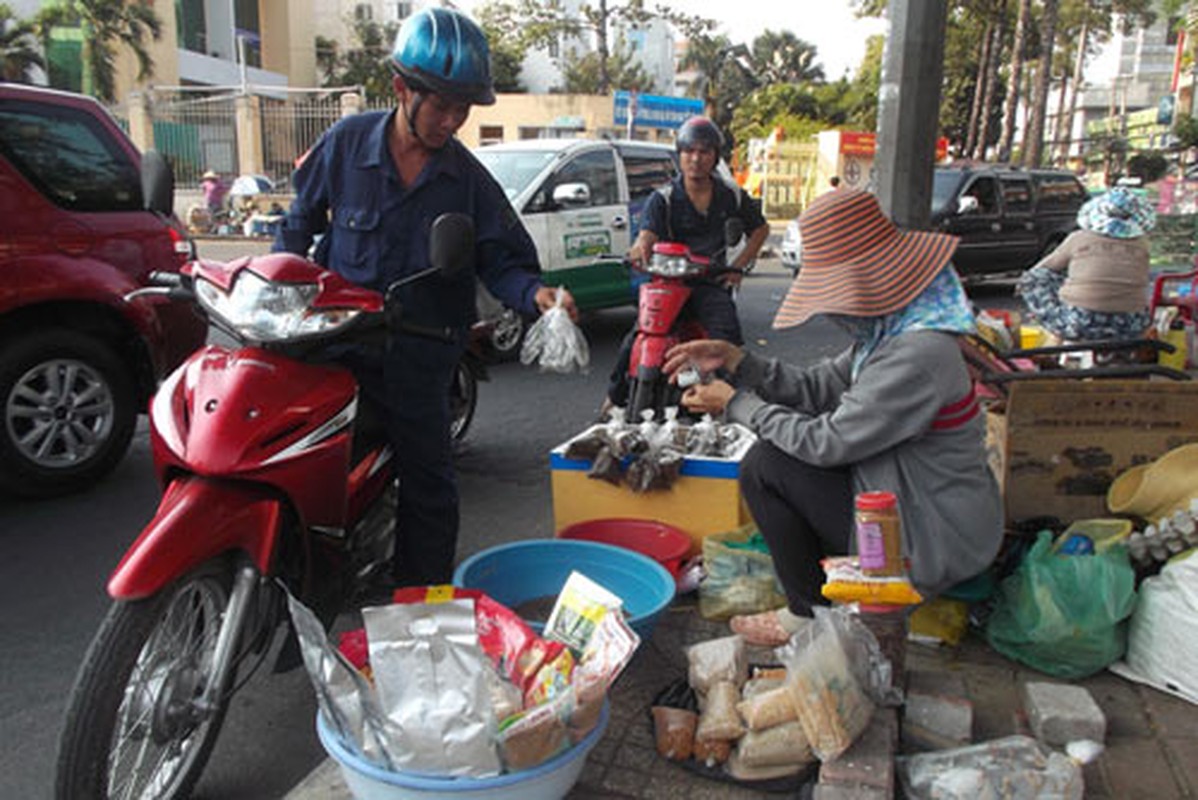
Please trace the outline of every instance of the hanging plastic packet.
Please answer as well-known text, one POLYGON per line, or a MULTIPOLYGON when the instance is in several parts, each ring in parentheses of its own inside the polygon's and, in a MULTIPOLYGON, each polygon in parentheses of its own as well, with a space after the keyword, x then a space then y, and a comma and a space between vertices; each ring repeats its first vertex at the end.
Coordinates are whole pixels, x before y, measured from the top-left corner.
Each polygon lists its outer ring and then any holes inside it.
POLYGON ((686 445, 686 450, 688 454, 700 456, 708 456, 715 455, 718 449, 719 435, 715 421, 710 414, 704 414, 702 418, 689 429, 686 445))
POLYGON ((558 290, 555 294, 555 305, 540 316, 527 332, 520 356, 521 362, 526 365, 536 362, 542 371, 569 373, 576 371, 585 371, 589 365, 589 347, 582 331, 573 322, 563 305, 564 292, 558 290))
POLYGON ((402 747, 390 750, 397 768, 449 776, 489 777, 499 774, 501 767, 495 745, 496 723, 493 713, 487 672, 493 669, 489 658, 481 649, 476 631, 474 600, 463 599, 434 603, 397 604, 364 608, 363 615, 378 695, 389 722, 403 733, 402 747))

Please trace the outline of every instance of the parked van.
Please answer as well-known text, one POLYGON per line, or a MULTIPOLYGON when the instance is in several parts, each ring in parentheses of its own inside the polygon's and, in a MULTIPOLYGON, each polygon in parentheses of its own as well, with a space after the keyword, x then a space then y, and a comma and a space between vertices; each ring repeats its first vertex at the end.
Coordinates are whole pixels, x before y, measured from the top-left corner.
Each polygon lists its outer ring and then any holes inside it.
POLYGON ((542 139, 492 145, 474 150, 475 154, 498 180, 535 242, 546 285, 567 286, 581 310, 634 304, 640 278, 620 262, 638 233, 639 218, 647 199, 656 188, 669 182, 678 172, 676 151, 670 146, 641 142, 574 139, 542 139))
POLYGON ((952 261, 963 276, 985 275, 1026 269, 1057 247, 1069 233, 1077 228, 1076 214, 1089 195, 1075 174, 1065 171, 1042 169, 1027 170, 994 165, 977 164, 936 168, 934 176, 931 222, 934 230, 959 236, 960 241, 952 261))

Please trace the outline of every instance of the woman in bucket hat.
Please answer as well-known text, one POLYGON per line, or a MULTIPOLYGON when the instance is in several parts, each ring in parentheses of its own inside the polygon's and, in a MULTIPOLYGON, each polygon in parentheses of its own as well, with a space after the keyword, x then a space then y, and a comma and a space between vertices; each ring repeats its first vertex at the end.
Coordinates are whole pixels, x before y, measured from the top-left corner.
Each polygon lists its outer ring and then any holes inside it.
POLYGON ((852 345, 834 358, 802 368, 747 352, 726 342, 706 340, 673 347, 665 368, 672 373, 692 363, 705 373, 723 368, 733 383, 715 380, 688 388, 682 402, 693 411, 717 414, 753 428, 759 438, 741 463, 740 486, 753 517, 767 541, 789 604, 782 610, 732 618, 732 628, 753 645, 774 646, 787 640, 811 615, 824 580, 819 559, 853 551, 853 496, 866 491, 891 491, 897 496, 911 581, 927 598, 982 571, 992 562, 1001 541, 1002 513, 998 488, 985 459, 983 417, 955 338, 974 329, 973 315, 951 261, 957 238, 941 234, 899 230, 883 213, 872 194, 841 188, 818 197, 799 219, 804 245, 803 266, 774 319, 774 328, 794 327, 817 315, 826 315, 850 333, 852 345))
POLYGON ((1066 238, 1060 246, 1027 271, 1020 279, 1017 290, 1029 312, 1046 329, 1059 338, 1068 341, 1140 338, 1149 327, 1151 319, 1148 309, 1149 253, 1145 236, 1155 226, 1155 213, 1147 202, 1128 189, 1117 187, 1086 202, 1078 212, 1079 229, 1066 238))

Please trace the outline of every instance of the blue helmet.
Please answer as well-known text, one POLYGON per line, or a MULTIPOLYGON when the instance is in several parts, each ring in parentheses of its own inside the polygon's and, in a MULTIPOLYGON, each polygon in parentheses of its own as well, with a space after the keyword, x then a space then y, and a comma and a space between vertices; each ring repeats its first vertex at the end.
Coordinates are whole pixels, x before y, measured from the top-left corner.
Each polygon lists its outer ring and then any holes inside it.
POLYGON ((459 11, 440 7, 429 7, 407 18, 397 34, 391 57, 393 67, 411 88, 479 105, 489 105, 495 102, 490 69, 490 53, 485 34, 477 24, 459 11))

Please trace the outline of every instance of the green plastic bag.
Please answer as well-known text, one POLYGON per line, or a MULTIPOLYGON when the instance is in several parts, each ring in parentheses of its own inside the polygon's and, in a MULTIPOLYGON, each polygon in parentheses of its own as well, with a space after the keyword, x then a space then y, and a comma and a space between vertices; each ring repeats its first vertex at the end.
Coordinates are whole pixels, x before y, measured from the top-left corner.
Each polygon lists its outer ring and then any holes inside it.
POLYGON ((763 537, 754 525, 750 524, 733 531, 709 535, 704 538, 702 547, 705 577, 699 586, 699 610, 704 619, 723 620, 737 614, 752 614, 781 607, 786 601, 773 569, 773 561, 763 537))
POLYGON ((1051 675, 1071 679, 1085 677, 1101 670, 1122 656, 1126 647, 1126 621, 1135 606, 1135 577, 1124 546, 1119 543, 1087 556, 1051 553, 1052 535, 1043 530, 1021 564, 1000 586, 997 605, 986 629, 987 640, 999 653, 1051 675))

